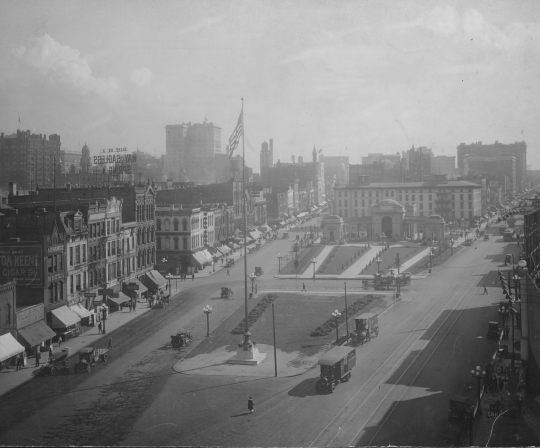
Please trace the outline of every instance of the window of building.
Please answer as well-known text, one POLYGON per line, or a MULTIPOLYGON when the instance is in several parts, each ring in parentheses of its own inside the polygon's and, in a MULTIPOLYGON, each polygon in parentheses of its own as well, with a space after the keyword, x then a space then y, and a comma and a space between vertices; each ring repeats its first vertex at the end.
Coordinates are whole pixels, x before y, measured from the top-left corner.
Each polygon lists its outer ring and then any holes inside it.
POLYGON ((69 250, 69 263, 72 267, 73 265, 73 247, 70 247, 69 250))
POLYGON ((338 206, 341 207, 342 205, 342 201, 341 200, 342 199, 338 200, 338 206))
POLYGON ((473 202, 469 202, 469 209, 472 213, 473 209, 473 202))
POLYGON ((53 258, 52 256, 48 256, 48 273, 52 273, 53 271, 53 258))
POLYGON ((86 262, 86 246, 84 243, 82 246, 82 261, 85 262, 86 262))
POLYGON ((11 325, 11 306, 8 302, 5 306, 5 311, 6 317, 5 315, 6 321, 5 319, 6 325, 11 325))
POLYGON ((111 254, 111 244, 109 241, 107 244, 107 256, 109 256, 110 258, 111 254))
POLYGON ((409 195, 407 195, 409 194, 405 195, 405 201, 409 201, 409 195))
POLYGON ((346 198, 345 201, 343 202, 345 202, 344 206, 347 207, 348 207, 348 201, 346 198))
POLYGON ((183 242, 183 250, 188 250, 188 238, 186 237, 184 237, 182 238, 183 242))
POLYGON ((71 293, 75 292, 74 291, 74 280, 73 276, 70 276, 69 281, 70 294, 71 293))
POLYGON ((463 209, 464 209, 464 203, 462 202, 460 202, 460 208, 463 209))
POLYGON ((174 248, 175 250, 179 250, 179 239, 180 238, 176 237, 174 239, 174 248))
POLYGON ((120 220, 118 217, 116 220, 116 232, 119 232, 120 230, 120 220))
POLYGON ((108 236, 110 233, 110 222, 108 219, 106 225, 107 226, 106 233, 108 236))
POLYGON ((156 221, 156 223, 157 231, 161 231, 161 228, 162 224, 161 219, 158 218, 156 221))
POLYGON ((423 194, 420 194, 419 196, 419 200, 422 201, 423 201, 423 194))
POLYGON ((345 209, 345 217, 348 217, 348 211, 349 210, 345 209))
POLYGON ((62 271, 63 269, 63 254, 58 254, 58 258, 57 256, 58 262, 58 271, 62 271))
POLYGON ((77 274, 76 277, 76 291, 80 291, 81 289, 81 274, 77 274))
POLYGON ((81 262, 81 258, 80 249, 81 249, 80 245, 76 245, 78 246, 75 246, 75 263, 78 264, 81 262))
POLYGON ((368 192, 370 199, 372 196, 372 191, 370 191, 368 192))

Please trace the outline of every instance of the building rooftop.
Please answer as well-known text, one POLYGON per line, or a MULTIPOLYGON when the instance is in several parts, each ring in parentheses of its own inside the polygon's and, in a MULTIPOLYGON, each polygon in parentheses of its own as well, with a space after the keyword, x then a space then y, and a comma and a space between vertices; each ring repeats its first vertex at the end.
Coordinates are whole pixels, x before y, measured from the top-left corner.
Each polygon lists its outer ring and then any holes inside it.
POLYGON ((377 188, 418 188, 423 187, 427 188, 432 187, 474 187, 478 188, 482 187, 478 184, 466 181, 452 181, 450 180, 442 183, 424 182, 401 182, 379 183, 357 184, 350 184, 343 186, 335 187, 335 189, 355 189, 362 188, 360 189, 377 188))

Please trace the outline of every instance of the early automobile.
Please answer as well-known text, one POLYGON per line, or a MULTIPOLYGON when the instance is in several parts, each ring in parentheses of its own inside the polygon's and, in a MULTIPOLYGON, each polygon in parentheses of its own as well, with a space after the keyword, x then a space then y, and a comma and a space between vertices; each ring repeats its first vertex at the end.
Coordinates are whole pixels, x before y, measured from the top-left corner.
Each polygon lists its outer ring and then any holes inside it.
POLYGON ((351 374, 351 370, 356 364, 356 352, 355 348, 343 346, 335 346, 323 355, 321 357, 318 362, 320 366, 320 376, 315 385, 316 391, 326 391, 332 393, 337 385, 341 382, 350 380, 351 374))
POLYGON ((226 287, 222 287, 221 290, 221 298, 230 298, 234 296, 234 292, 230 288, 226 287))
POLYGON ((226 267, 231 267, 235 264, 235 260, 232 258, 228 258, 226 261, 226 267))
POLYGON ((355 331, 352 332, 352 340, 353 344, 358 345, 362 345, 366 342, 370 341, 373 334, 377 337, 379 333, 378 320, 378 315, 374 313, 364 313, 359 316, 355 318, 355 331))
POLYGON ((67 352, 60 352, 58 353, 53 353, 48 360, 47 364, 41 366, 40 374, 44 376, 50 375, 53 376, 60 370, 65 369, 69 369, 69 363, 67 359, 67 352))
POLYGON ((83 349, 79 351, 79 358, 78 362, 74 365, 74 373, 76 374, 80 371, 86 371, 88 374, 91 370, 91 366, 95 364, 99 360, 106 362, 108 358, 108 349, 102 348, 95 348, 89 347, 83 349))
POLYGON ((402 272, 400 275, 401 281, 401 285, 405 285, 411 282, 412 275, 411 272, 402 272))
POLYGON ((191 341, 192 337, 191 333, 186 330, 181 330, 176 333, 176 334, 171 336, 171 340, 172 346, 176 348, 181 347, 187 346, 191 341))
POLYGON ((264 272, 261 267, 255 267, 255 272, 254 272, 256 276, 261 276, 265 273, 264 272))

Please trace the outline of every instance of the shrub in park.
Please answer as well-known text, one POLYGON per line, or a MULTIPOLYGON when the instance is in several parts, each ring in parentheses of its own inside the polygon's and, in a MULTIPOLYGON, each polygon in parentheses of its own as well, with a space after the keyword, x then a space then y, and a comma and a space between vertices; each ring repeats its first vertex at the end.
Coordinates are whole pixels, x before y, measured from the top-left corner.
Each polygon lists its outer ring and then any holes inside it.
MULTIPOLYGON (((272 303, 278 298, 277 294, 270 293, 270 294, 263 296, 261 299, 248 315, 248 322, 250 329, 258 319, 272 303)), ((230 332, 233 334, 244 334, 245 330, 245 318, 230 332)))

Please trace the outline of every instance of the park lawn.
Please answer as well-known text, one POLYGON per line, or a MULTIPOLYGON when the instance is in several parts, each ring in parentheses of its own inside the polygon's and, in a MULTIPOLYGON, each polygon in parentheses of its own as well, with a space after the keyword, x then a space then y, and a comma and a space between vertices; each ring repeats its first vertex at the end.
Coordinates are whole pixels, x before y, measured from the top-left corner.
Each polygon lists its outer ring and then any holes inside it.
POLYGON ((336 246, 329 255, 316 272, 319 274, 329 275, 340 274, 350 267, 351 263, 352 264, 360 258, 366 250, 364 247, 350 246, 336 246))
MULTIPOLYGON (((404 246, 402 247, 391 247, 382 253, 380 257, 382 261, 380 264, 380 273, 383 274, 388 273, 391 267, 396 268, 396 256, 399 252, 401 264, 402 264, 416 254, 426 248, 425 247, 419 246, 404 246)), ((373 262, 360 273, 363 275, 372 275, 377 273, 377 262, 373 262)))
MULTIPOLYGON (((274 302, 275 312, 276 344, 278 349, 288 353, 299 352, 301 356, 312 356, 325 349, 336 340, 336 335, 334 331, 325 336, 311 337, 310 333, 327 320, 336 308, 341 312, 345 307, 343 295, 332 294, 324 295, 315 294, 277 293, 278 297, 274 302)), ((243 339, 243 335, 234 335, 230 332, 244 319, 244 307, 242 306, 219 326, 211 332, 211 338, 203 340, 186 358, 191 358, 201 354, 208 354, 221 347, 226 346, 227 351, 236 352, 238 345, 243 339)), ((272 309, 270 306, 259 318, 250 330, 252 342, 273 346, 272 309)), ((359 310, 357 314, 375 309, 379 310, 385 307, 388 297, 382 296, 366 306, 363 310, 359 310)), ((261 294, 248 302, 248 311, 251 311, 265 294, 261 294)), ((365 296, 358 294, 347 294, 348 305, 365 296)), ((351 332, 354 328, 354 316, 349 316, 349 328, 351 332)), ((345 322, 339 326, 340 335, 345 334, 345 322)))
POLYGON ((295 257, 293 253, 293 258, 289 260, 285 267, 281 268, 280 275, 293 275, 297 273, 302 274, 308 269, 311 264, 311 260, 317 257, 323 249, 323 246, 315 246, 311 247, 306 247, 302 249, 298 252, 298 259, 299 263, 297 271, 294 264, 295 257))

